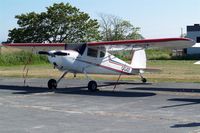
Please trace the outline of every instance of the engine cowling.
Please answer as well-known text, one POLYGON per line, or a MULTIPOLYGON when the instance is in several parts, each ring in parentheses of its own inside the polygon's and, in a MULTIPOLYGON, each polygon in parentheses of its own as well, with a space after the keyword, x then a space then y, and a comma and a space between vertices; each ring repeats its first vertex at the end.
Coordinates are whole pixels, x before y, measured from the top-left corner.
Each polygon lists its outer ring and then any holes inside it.
POLYGON ((52 64, 57 68, 60 70, 68 70, 70 71, 74 69, 74 65, 73 65, 77 57, 80 56, 78 52, 73 50, 61 50, 57 51, 53 50, 55 51, 49 51, 48 59, 50 62, 52 64))

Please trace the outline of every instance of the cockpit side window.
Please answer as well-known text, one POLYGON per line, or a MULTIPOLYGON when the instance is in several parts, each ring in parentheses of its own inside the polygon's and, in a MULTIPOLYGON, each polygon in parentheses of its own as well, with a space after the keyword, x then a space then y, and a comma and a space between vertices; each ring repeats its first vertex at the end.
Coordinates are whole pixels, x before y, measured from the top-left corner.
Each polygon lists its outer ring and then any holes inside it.
POLYGON ((96 57, 98 56, 98 50, 90 48, 88 48, 87 55, 87 56, 96 57))
POLYGON ((100 51, 100 58, 101 58, 105 57, 105 53, 102 51, 100 51))

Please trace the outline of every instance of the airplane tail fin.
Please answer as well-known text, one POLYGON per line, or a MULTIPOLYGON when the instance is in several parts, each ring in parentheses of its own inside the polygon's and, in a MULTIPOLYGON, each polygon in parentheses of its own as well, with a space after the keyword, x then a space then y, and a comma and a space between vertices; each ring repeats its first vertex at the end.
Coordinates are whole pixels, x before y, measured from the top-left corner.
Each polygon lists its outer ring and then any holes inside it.
POLYGON ((147 59, 146 58, 146 54, 144 49, 138 49, 140 50, 135 50, 132 57, 131 65, 133 69, 136 68, 134 69, 142 68, 140 69, 145 69, 146 67, 146 63, 147 59))

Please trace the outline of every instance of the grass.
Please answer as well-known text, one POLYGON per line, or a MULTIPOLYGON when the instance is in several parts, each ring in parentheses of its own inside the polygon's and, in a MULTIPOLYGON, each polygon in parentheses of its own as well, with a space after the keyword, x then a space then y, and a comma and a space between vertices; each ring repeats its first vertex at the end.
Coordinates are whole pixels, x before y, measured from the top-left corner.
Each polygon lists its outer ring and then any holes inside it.
POLYGON ((23 65, 28 63, 31 64, 47 64, 48 62, 47 58, 46 56, 42 56, 37 54, 33 54, 30 52, 20 51, 16 49, 11 48, 7 48, 3 47, 2 49, 1 47, 0 63, 0 66, 8 66, 23 65))
POLYGON ((146 54, 148 59, 151 60, 168 60, 172 58, 172 50, 168 49, 161 49, 163 50, 157 49, 148 49, 147 51, 146 49, 146 54))
MULTIPOLYGON (((151 82, 200 82, 200 65, 196 65, 192 64, 196 61, 192 61, 172 60, 154 60, 156 61, 151 60, 153 61, 148 61, 148 66, 150 67, 159 68, 163 71, 156 73, 145 73, 144 76, 145 77, 151 82)), ((49 64, 42 64, 38 65, 32 65, 28 66, 29 72, 28 77, 35 78, 58 78, 62 73, 55 69, 49 64)), ((24 73, 23 70, 23 65, 18 65, 20 66, 6 66, 0 67, 0 76, 13 77, 23 77, 23 72, 25 75, 26 71, 24 73)), ((119 77, 118 76, 108 75, 89 75, 93 78, 91 79, 102 80, 100 79, 109 80, 115 80, 119 77)), ((130 75, 132 76, 122 76, 121 80, 140 80, 139 76, 135 75, 130 75)), ((85 78, 83 74, 80 74, 76 76, 79 79, 83 79, 85 78)), ((70 74, 65 77, 67 78, 73 78, 73 74, 70 74)))
POLYGON ((196 62, 196 60, 191 61, 187 60, 158 60, 154 61, 150 61, 148 62, 149 66, 154 67, 160 68, 162 71, 158 73, 149 74, 145 74, 147 78, 148 78, 152 81, 157 82, 200 82, 200 65, 194 65, 194 62, 196 62))

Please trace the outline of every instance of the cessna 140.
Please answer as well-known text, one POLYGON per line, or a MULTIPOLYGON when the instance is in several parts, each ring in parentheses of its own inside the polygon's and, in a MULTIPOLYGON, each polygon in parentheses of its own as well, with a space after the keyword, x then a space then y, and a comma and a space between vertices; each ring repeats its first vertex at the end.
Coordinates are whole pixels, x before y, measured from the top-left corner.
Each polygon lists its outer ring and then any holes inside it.
MULTIPOLYGON (((156 69, 150 69, 146 67, 146 60, 147 62, 145 51, 146 48, 170 48, 177 49, 189 47, 194 45, 194 41, 190 39, 184 38, 162 38, 160 39, 155 39, 133 40, 114 41, 98 42, 93 42, 77 44, 52 43, 51 44, 33 43, 19 43, 3 44, 3 46, 8 47, 14 47, 26 50, 31 50, 43 55, 47 55, 49 61, 54 67, 63 72, 62 76, 57 80, 51 78, 48 82, 48 89, 56 89, 57 85, 66 74, 70 72, 75 74, 80 73, 84 73, 87 79, 89 80, 88 74, 108 74, 119 75, 119 79, 121 75, 140 75, 143 83, 147 81, 141 74, 145 71, 153 71, 156 69), (122 60, 109 53, 109 51, 118 51, 121 50, 132 50, 132 59, 130 64, 129 64, 122 60)), ((97 87, 97 82, 91 79, 88 84, 88 91, 94 91, 98 90, 97 87)))

